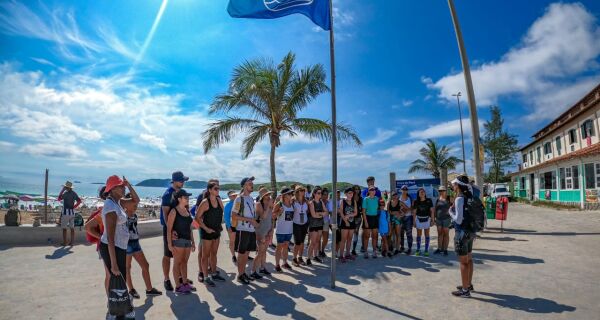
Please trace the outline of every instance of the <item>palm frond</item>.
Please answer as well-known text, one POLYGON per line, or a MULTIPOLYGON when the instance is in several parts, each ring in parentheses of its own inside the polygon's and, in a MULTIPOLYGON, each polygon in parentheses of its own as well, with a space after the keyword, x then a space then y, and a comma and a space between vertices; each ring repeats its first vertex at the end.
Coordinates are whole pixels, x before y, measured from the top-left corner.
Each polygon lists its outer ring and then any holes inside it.
MULTIPOLYGON (((305 134, 309 137, 323 141, 330 141, 332 136, 331 124, 323 120, 308 118, 295 118, 291 123, 290 129, 286 130, 289 133, 295 134, 295 131, 305 134)), ((338 143, 343 144, 352 144, 358 146, 362 146, 362 142, 352 127, 349 126, 342 123, 336 125, 337 131, 337 135, 338 143)))
POLYGON ((246 131, 256 126, 261 126, 266 124, 256 120, 233 117, 229 117, 219 120, 209 124, 208 129, 203 132, 203 148, 205 153, 207 153, 221 144, 231 140, 234 135, 242 131, 246 131))
POLYGON ((250 154, 254 151, 255 146, 263 140, 269 135, 270 131, 270 126, 265 124, 265 125, 254 126, 249 129, 249 135, 243 140, 242 147, 242 158, 244 159, 248 158, 250 154))
POLYGON ((288 117, 292 119, 315 98, 321 94, 330 90, 325 83, 326 75, 324 68, 320 63, 303 69, 293 77, 287 90, 286 95, 283 101, 283 107, 285 107, 285 112, 288 117))

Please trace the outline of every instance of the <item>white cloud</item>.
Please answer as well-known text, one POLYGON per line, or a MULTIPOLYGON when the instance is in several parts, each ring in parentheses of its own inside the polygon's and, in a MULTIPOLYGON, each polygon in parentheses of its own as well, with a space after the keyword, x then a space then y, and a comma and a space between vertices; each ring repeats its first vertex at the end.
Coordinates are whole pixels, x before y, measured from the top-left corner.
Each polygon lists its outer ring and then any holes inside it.
POLYGON ((139 135, 139 139, 144 143, 151 146, 156 148, 165 153, 167 152, 167 148, 165 143, 165 139, 160 137, 155 136, 150 134, 143 133, 139 135))
POLYGON ((1 141, 0 139, 0 149, 8 149, 12 148, 16 146, 17 145, 11 142, 5 141, 1 141))
MULTIPOLYGON (((410 138, 421 139, 425 139, 445 137, 456 136, 460 136, 460 119, 455 119, 457 120, 453 120, 441 123, 430 126, 423 130, 416 130, 409 133, 410 138)), ((469 118, 463 118, 463 130, 465 136, 470 136, 472 131, 469 118)), ((480 130, 481 128, 481 122, 480 124, 480 130)))
MULTIPOLYGON (((533 23, 519 44, 512 48, 497 61, 484 63, 471 70, 477 104, 483 106, 494 104, 503 96, 520 97, 533 108, 533 113, 528 116, 528 120, 536 120, 549 119, 554 117, 579 99, 600 80, 597 59, 600 54, 600 28, 595 17, 581 3, 554 3, 549 6, 543 15, 533 23), (585 76, 592 70, 595 76, 585 76)), ((453 100, 452 94, 458 91, 465 93, 463 72, 448 75, 434 82, 431 78, 423 77, 422 81, 428 88, 439 91, 438 98, 449 101, 453 100)))
POLYGON ((396 104, 392 105, 392 109, 398 109, 402 107, 408 107, 414 104, 414 100, 404 99, 399 103, 401 104, 396 104))
POLYGON ((0 32, 8 35, 19 36, 43 40, 54 43, 59 54, 66 59, 77 62, 97 60, 97 54, 115 53, 131 60, 137 55, 123 43, 109 27, 97 27, 99 38, 93 38, 86 36, 82 33, 72 10, 66 10, 59 8, 48 9, 42 4, 42 9, 39 15, 35 13, 22 3, 14 1, 5 1, 0 4, 0 32))
POLYGON ((364 145, 372 145, 384 142, 389 139, 395 136, 397 132, 394 130, 389 130, 380 128, 376 128, 376 135, 372 138, 364 142, 364 145))
POLYGON ((409 160, 414 160, 419 157, 419 153, 418 153, 421 148, 425 146, 425 142, 421 141, 416 141, 398 145, 396 145, 384 150, 378 151, 378 154, 386 155, 390 157, 395 160, 402 160, 400 161, 409 160))
POLYGON ((75 146, 71 146, 58 144, 54 143, 39 143, 33 144, 26 145, 20 148, 19 151, 25 153, 35 156, 41 156, 58 158, 80 159, 87 156, 87 152, 75 146))

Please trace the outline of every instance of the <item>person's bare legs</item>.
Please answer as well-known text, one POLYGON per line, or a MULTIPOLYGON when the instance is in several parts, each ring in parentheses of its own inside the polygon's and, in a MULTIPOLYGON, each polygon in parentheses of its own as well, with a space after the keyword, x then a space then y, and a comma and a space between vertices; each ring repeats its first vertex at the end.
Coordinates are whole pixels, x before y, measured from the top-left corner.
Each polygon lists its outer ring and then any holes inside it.
POLYGON ((189 248, 184 248, 183 256, 181 261, 180 264, 181 276, 183 279, 183 283, 185 284, 189 283, 188 275, 187 272, 187 268, 189 257, 191 253, 191 249, 189 248))
POLYGON ((131 273, 131 269, 132 255, 129 255, 129 253, 126 257, 126 284, 130 291, 133 289, 134 289, 132 281, 131 273))
POLYGON ((235 242, 235 232, 231 231, 228 231, 229 241, 229 249, 232 257, 235 256, 234 246, 235 242))
POLYGON ((105 287, 105 291, 106 291, 108 297, 109 284, 110 282, 110 273, 108 269, 105 264, 104 268, 105 270, 105 279, 104 283, 105 287))
MULTIPOLYGON (((146 258, 144 253, 141 251, 134 254, 133 257, 140 266, 142 270, 142 276, 146 287, 146 291, 148 291, 152 289, 152 285, 149 270, 149 264, 146 258)), ((130 279, 130 272, 128 275, 128 279, 130 279)), ((131 263, 129 259, 129 261, 129 266, 131 263)), ((129 255, 127 258, 130 259, 129 255)))
POLYGON ((324 230, 322 233, 322 241, 321 248, 320 248, 322 252, 326 252, 325 251, 329 238, 329 230, 324 230))
POLYGON ((204 240, 203 238, 202 242, 202 246, 204 253, 200 258, 201 260, 201 270, 205 276, 206 277, 210 276, 209 275, 208 270, 209 258, 213 243, 213 240, 204 240))
MULTIPOLYGON (((350 229, 347 230, 345 229, 341 231, 346 234, 345 236, 346 244, 345 242, 345 247, 346 251, 345 256, 351 256, 352 238, 354 234, 354 230, 350 229)), ((345 250, 344 249, 342 246, 341 251, 345 250)))
POLYGON ((200 239, 199 244, 197 249, 198 253, 197 256, 200 273, 201 272, 205 275, 203 276, 207 276, 205 272, 206 271, 203 271, 202 263, 203 259, 203 250, 204 241, 206 240, 200 239))
POLYGON ((472 282, 474 267, 473 263, 472 254, 470 253, 467 255, 468 259, 468 265, 469 269, 468 274, 468 284, 471 285, 472 285, 473 281, 472 282))
POLYGON ((182 257, 184 253, 182 248, 174 248, 174 252, 172 252, 173 256, 173 266, 172 271, 175 283, 175 287, 177 288, 182 285, 179 281, 179 280, 181 276, 181 261, 183 257, 182 257))
POLYGON ((469 275, 470 270, 469 263, 469 257, 470 256, 467 255, 463 256, 459 256, 460 269, 462 286, 464 290, 470 286, 469 275))
POLYGON ((244 252, 246 253, 238 253, 237 261, 238 261, 237 265, 238 269, 238 276, 245 274, 246 265, 248 260, 248 256, 249 252, 244 252))
POLYGON ((446 250, 448 249, 449 241, 449 228, 443 228, 442 231, 443 235, 444 233, 444 237, 443 246, 444 250, 446 250))
POLYGON ((209 263, 211 267, 211 271, 214 273, 218 272, 217 271, 217 256, 219 245, 219 243, 220 239, 216 239, 215 241, 214 239, 210 252, 209 263))
POLYGON ((66 246, 67 244, 67 229, 64 228, 62 229, 63 241, 61 245, 66 246))
MULTIPOLYGON (((283 254, 284 247, 287 247, 284 245, 288 243, 286 242, 284 243, 278 243, 275 252, 275 258, 276 266, 281 266, 280 264, 280 260, 282 259, 284 252, 283 254)), ((285 251, 285 252, 287 256, 287 251, 285 251)))
POLYGON ((337 250, 339 250, 340 251, 336 252, 340 258, 344 258, 345 257, 344 252, 346 245, 348 234, 347 230, 346 229, 342 229, 341 232, 341 240, 337 250))
POLYGON ((440 226, 437 226, 437 232, 438 238, 437 242, 438 244, 438 250, 443 250, 444 246, 445 236, 443 230, 444 228, 440 226))
POLYGON ((364 229, 363 227, 362 238, 362 248, 363 248, 365 253, 369 252, 368 251, 368 242, 370 235, 370 230, 368 229, 364 229))
POLYGON ((70 239, 69 246, 73 246, 74 242, 75 233, 75 229, 73 228, 70 229, 70 234, 71 238, 70 239))

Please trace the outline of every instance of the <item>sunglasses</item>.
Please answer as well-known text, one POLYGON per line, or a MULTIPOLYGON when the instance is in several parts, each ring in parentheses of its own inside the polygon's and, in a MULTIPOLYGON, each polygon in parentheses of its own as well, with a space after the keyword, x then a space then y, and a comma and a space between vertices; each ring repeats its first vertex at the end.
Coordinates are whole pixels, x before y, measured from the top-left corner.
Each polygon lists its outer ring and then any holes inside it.
POLYGON ((215 187, 211 189, 214 190, 218 191, 221 189, 219 187, 215 187))

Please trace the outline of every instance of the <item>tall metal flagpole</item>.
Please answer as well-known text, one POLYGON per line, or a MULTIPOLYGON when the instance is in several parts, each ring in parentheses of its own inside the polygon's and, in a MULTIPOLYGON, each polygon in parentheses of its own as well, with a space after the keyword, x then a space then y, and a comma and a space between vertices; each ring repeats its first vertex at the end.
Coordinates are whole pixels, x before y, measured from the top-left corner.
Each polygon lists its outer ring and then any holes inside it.
POLYGON ((475 181, 476 185, 481 187, 483 184, 482 170, 480 162, 479 145, 479 127, 476 104, 468 59, 462 36, 462 34, 454 5, 453 0, 448 0, 449 7, 457 39, 463 70, 467 92, 470 114, 470 118, 472 133, 473 155, 473 165, 475 169, 475 181))
POLYGON ((332 127, 332 192, 333 210, 331 219, 332 235, 331 273, 331 289, 335 288, 335 284, 336 278, 335 274, 336 270, 336 255, 335 251, 337 224, 337 209, 338 205, 337 192, 337 132, 336 109, 336 89, 335 66, 334 36, 333 15, 333 0, 329 0, 330 12, 330 28, 329 32, 330 42, 330 59, 331 81, 331 107, 332 119, 331 121, 332 127))
POLYGON ((451 96, 456 96, 459 113, 460 128, 461 134, 462 154, 463 168, 463 172, 465 175, 467 174, 466 169, 466 160, 465 153, 464 138, 464 134, 462 120, 462 114, 461 110, 460 101, 461 92, 456 93, 458 94, 454 94, 451 96))

